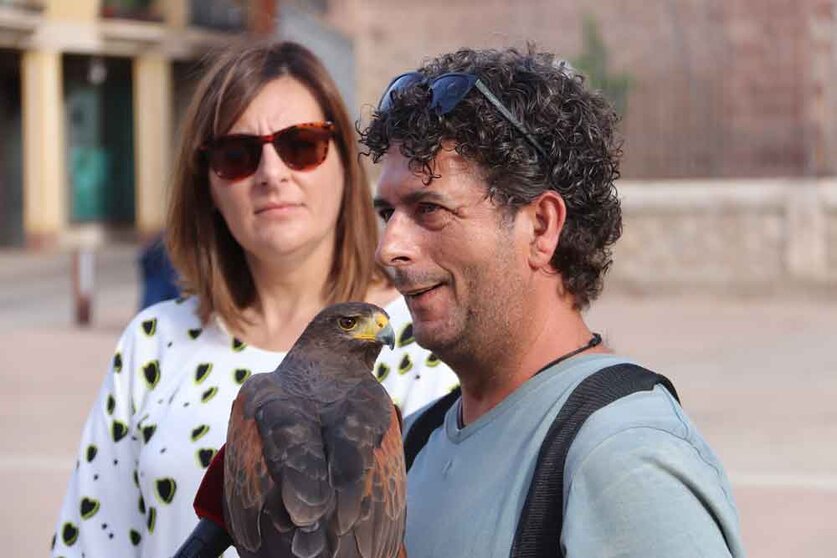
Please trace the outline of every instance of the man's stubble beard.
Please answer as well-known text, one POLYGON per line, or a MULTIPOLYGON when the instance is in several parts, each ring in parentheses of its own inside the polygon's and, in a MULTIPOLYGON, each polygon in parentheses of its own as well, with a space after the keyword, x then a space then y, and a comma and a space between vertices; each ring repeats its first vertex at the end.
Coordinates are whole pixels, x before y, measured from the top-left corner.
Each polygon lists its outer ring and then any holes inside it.
MULTIPOLYGON (((519 343, 517 329, 523 326, 524 306, 521 299, 525 294, 525 285, 521 278, 512 272, 511 265, 494 272, 491 277, 478 278, 480 274, 473 268, 465 273, 470 300, 467 308, 457 307, 456 316, 446 324, 446 328, 455 330, 440 338, 423 339, 421 333, 416 331, 416 339, 419 344, 431 351, 454 370, 458 374, 494 374, 492 365, 504 361, 509 354, 515 352, 519 343)), ((499 249, 493 256, 509 263, 509 254, 501 254, 499 249)))

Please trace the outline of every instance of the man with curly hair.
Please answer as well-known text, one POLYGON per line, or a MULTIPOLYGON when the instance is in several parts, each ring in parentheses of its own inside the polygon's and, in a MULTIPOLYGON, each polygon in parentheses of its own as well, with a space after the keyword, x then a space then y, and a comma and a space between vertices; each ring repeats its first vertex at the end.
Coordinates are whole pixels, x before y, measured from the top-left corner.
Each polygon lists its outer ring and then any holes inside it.
MULTIPOLYGON (((392 80, 361 136, 369 156, 382 166, 375 205, 385 225, 376 255, 408 302, 416 340, 448 364, 461 379, 461 391, 423 441, 409 471, 407 545, 409 558, 541 556, 521 551, 519 518, 536 494, 530 488, 543 444, 573 390, 603 371, 622 367, 630 360, 612 353, 586 325, 581 312, 599 295, 611 258, 611 247, 621 234, 621 210, 615 186, 621 149, 613 131, 618 117, 602 96, 586 88, 582 77, 550 54, 527 50, 464 50, 444 55, 392 80)), ((743 556, 736 508, 722 466, 679 405, 672 386, 651 384, 650 388, 614 400, 583 421, 563 460, 556 507, 559 518, 553 539, 547 538, 546 554, 582 557, 619 556, 644 557, 743 556)), ((416 426, 432 412, 418 412, 407 420, 407 447, 416 426)), ((607 385, 577 395, 582 403, 611 387, 607 385)))

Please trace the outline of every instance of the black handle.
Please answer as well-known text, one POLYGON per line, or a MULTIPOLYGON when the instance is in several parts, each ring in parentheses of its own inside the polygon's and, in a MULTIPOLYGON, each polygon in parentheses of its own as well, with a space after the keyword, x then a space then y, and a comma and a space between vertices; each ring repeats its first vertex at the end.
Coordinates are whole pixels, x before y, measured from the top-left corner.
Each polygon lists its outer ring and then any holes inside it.
POLYGON ((203 518, 188 537, 172 558, 218 558, 228 547, 232 545, 232 540, 225 530, 211 520, 203 518))

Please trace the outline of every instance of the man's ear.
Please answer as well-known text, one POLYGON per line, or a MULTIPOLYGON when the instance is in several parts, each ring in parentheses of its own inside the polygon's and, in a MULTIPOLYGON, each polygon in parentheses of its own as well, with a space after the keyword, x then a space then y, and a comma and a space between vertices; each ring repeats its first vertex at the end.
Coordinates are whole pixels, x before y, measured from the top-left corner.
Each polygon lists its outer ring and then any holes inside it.
POLYGON ((529 262, 532 269, 542 269, 548 267, 559 241, 560 235, 566 220, 566 206, 562 197, 556 192, 550 190, 543 193, 523 208, 530 220, 531 234, 529 262))

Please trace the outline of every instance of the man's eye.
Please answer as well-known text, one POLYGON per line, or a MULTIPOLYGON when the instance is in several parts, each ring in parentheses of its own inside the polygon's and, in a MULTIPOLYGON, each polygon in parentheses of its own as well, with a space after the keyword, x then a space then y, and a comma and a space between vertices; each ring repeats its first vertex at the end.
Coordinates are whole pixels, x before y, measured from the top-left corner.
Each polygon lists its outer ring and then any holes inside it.
POLYGON ((393 213, 393 208, 379 208, 377 211, 378 215, 383 222, 388 222, 391 217, 393 213))
POLYGON ((439 229, 445 226, 450 220, 453 214, 450 210, 443 206, 430 202, 421 202, 416 205, 414 209, 414 219, 423 226, 433 229, 439 229))
POLYGON ((429 214, 441 209, 441 206, 431 203, 421 203, 418 207, 418 213, 423 214, 429 214))

